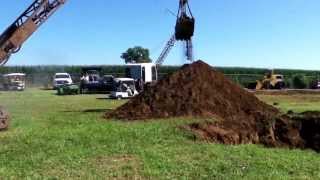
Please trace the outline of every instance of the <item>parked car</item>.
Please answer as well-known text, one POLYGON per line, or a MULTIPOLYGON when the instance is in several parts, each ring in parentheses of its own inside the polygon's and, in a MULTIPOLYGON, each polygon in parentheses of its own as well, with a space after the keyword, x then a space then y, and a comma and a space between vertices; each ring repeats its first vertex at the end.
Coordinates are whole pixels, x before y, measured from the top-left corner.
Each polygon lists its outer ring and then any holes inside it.
POLYGON ((71 77, 70 74, 66 73, 56 73, 54 76, 53 81, 53 85, 54 89, 56 89, 61 86, 64 85, 71 85, 73 82, 71 77))
POLYGON ((1 84, 3 90, 13 91, 15 90, 19 91, 23 91, 25 88, 25 77, 26 75, 22 73, 9 73, 11 74, 6 74, 2 76, 1 81, 2 86, 1 84))
POLYGON ((114 76, 110 75, 104 75, 100 80, 101 85, 101 89, 102 91, 111 92, 113 90, 114 86, 114 78, 115 80, 114 76))
POLYGON ((104 93, 111 92, 113 89, 113 81, 114 77, 111 75, 101 75, 101 68, 97 67, 87 67, 82 69, 82 74, 80 86, 80 92, 83 93, 104 93))

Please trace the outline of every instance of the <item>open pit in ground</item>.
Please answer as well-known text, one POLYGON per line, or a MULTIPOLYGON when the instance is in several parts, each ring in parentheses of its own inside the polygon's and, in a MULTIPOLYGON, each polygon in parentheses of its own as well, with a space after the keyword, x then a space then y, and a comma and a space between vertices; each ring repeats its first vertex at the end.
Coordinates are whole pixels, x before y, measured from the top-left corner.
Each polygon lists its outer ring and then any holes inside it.
POLYGON ((199 123, 195 123, 184 127, 203 139, 209 140, 213 142, 227 144, 244 144, 249 143, 258 144, 262 144, 269 147, 276 147, 305 148, 307 144, 300 132, 301 126, 294 121, 288 116, 282 116, 277 109, 259 100, 252 93, 248 92, 202 61, 198 61, 192 64, 183 66, 180 70, 166 77, 153 86, 149 86, 142 93, 114 111, 106 113, 105 117, 109 118, 126 120, 130 121, 135 120, 162 119, 178 117, 194 117, 215 119, 212 121, 204 121, 199 123))
POLYGON ((303 139, 306 147, 316 150, 318 152, 320 152, 320 112, 318 111, 308 111, 298 114, 288 114, 291 118, 298 125, 300 133, 300 135, 303 139))

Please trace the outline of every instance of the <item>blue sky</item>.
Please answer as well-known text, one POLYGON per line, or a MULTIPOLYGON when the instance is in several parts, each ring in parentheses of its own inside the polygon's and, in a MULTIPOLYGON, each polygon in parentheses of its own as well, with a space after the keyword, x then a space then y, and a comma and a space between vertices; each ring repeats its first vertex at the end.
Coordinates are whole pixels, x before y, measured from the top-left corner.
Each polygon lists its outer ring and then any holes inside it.
MULTIPOLYGON (((192 11, 197 20, 194 41, 195 58, 203 60, 214 66, 236 66, 274 68, 320 69, 320 0, 190 0, 192 11)), ((12 57, 9 65, 23 65, 56 64, 68 65, 77 64, 85 65, 98 64, 124 64, 119 55, 128 48, 136 45, 140 45, 150 49, 152 58, 156 60, 166 42, 174 31, 175 17, 166 11, 167 8, 173 11, 177 10, 178 0, 126 0, 122 1, 116 0, 68 0, 67 4, 60 10, 32 36, 19 53, 12 57)), ((0 9, 0 31, 4 30, 33 0, 11 0, 2 2, 0 9)), ((165 62, 165 64, 175 65, 184 63, 181 44, 177 44, 165 62)))

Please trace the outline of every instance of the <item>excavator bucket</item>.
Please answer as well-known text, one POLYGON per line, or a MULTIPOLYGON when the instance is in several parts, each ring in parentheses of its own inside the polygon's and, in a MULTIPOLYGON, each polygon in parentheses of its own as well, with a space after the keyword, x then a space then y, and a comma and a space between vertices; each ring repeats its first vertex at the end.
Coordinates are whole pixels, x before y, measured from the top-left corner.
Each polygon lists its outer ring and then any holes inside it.
POLYGON ((175 30, 175 34, 176 40, 184 41, 189 40, 191 39, 194 34, 195 22, 195 20, 196 19, 185 16, 178 19, 176 25, 175 30))
POLYGON ((0 131, 6 130, 7 129, 9 125, 9 121, 10 119, 8 113, 5 111, 4 110, 1 106, 0 109, 0 131))
POLYGON ((192 37, 194 34, 195 24, 195 20, 190 9, 189 5, 188 0, 180 0, 179 7, 178 15, 175 28, 175 36, 176 40, 181 41, 190 41, 192 37))

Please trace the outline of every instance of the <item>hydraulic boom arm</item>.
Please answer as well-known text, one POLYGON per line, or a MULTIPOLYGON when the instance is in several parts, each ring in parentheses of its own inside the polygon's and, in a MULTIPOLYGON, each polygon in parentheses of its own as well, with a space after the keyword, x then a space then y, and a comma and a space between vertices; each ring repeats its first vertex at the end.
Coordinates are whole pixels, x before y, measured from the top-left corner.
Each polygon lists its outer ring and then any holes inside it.
POLYGON ((4 65, 9 59, 12 54, 18 52, 23 44, 42 24, 60 7, 64 4, 66 0, 35 0, 16 20, 16 21, 9 26, 0 36, 0 66, 4 65))

